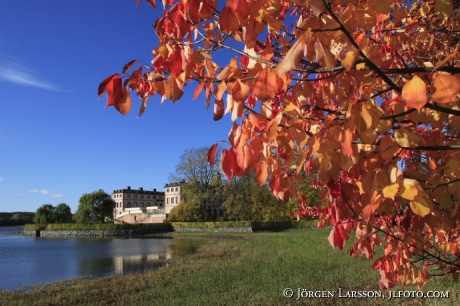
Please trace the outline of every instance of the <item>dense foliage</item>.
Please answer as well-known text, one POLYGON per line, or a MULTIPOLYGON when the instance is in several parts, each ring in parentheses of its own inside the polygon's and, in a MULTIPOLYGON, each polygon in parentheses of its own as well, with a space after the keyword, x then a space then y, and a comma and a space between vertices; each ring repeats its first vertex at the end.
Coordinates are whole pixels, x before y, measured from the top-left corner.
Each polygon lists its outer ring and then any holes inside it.
MULTIPOLYGON (((222 151, 219 165, 227 177, 246 175, 254 168, 256 181, 261 185, 268 182, 272 195, 282 200, 295 199, 301 168, 308 175, 316 173, 313 183, 321 189, 323 206, 316 209, 320 227, 333 226, 329 239, 331 246, 343 249, 354 231, 357 240, 348 253, 373 259, 376 246, 383 245, 385 250, 372 267, 381 273, 380 287, 392 288, 396 283, 422 285, 432 273, 451 276, 458 281, 460 269, 460 170, 460 109, 459 105, 460 71, 459 2, 455 0, 382 1, 328 0, 290 1, 274 0, 182 0, 163 1, 166 11, 153 25, 160 45, 154 49, 151 67, 131 60, 122 71, 106 78, 99 86, 98 95, 108 92, 108 103, 125 115, 131 108, 130 89, 142 100, 139 116, 144 112, 149 98, 156 95, 174 102, 182 97, 185 85, 196 84, 195 99, 203 92, 208 108, 214 100, 214 120, 219 120, 226 113, 230 113, 234 122, 229 135, 230 148, 222 151)), ((209 161, 214 164, 217 143, 209 152, 209 161)))
POLYGON ((79 204, 78 208, 75 214, 76 221, 79 223, 103 223, 106 217, 113 218, 113 210, 115 206, 115 203, 111 196, 106 193, 101 189, 92 193, 84 194, 80 197, 79 204))
POLYGON ((55 207, 50 204, 45 204, 38 208, 35 214, 34 222, 37 224, 62 223, 72 222, 72 215, 70 207, 66 203, 62 203, 55 207))

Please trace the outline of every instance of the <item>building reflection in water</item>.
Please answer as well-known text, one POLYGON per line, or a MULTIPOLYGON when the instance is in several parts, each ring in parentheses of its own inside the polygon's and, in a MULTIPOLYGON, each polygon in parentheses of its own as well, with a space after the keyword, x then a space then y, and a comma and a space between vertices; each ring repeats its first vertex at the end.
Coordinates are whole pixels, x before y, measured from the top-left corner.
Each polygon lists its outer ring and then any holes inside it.
POLYGON ((123 274, 141 271, 148 270, 157 269, 166 265, 165 260, 171 257, 168 252, 167 254, 149 254, 130 256, 120 257, 122 256, 113 258, 114 274, 123 274))

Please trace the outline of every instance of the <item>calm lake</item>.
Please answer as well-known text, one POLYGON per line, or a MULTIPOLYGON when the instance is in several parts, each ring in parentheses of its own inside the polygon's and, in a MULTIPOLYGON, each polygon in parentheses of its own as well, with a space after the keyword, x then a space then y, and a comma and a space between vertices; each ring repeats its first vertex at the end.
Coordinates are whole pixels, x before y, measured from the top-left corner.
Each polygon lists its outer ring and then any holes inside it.
POLYGON ((19 289, 35 284, 46 283, 73 278, 90 276, 97 277, 137 272, 148 269, 154 269, 162 266, 158 261, 193 253, 199 245, 205 244, 209 240, 197 238, 177 238, 171 239, 163 238, 55 238, 31 237, 13 234, 22 231, 22 228, 0 228, 0 290, 10 290, 19 289))

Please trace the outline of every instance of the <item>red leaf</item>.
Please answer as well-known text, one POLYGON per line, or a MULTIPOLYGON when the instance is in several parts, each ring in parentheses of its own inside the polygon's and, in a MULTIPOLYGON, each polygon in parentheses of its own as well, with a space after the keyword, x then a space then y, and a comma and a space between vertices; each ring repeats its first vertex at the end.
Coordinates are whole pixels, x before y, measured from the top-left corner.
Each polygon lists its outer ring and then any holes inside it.
POLYGON ((170 56, 168 60, 170 64, 170 69, 173 75, 177 78, 184 72, 186 64, 185 57, 182 49, 178 48, 177 48, 174 53, 170 56))
MULTIPOLYGON (((155 0, 145 0, 150 4, 155 8, 156 8, 156 4, 155 0)), ((137 2, 140 0, 136 0, 137 2)))
POLYGON ((121 78, 116 78, 118 79, 113 79, 108 83, 106 87, 105 87, 108 93, 108 101, 106 105, 106 107, 111 106, 116 106, 123 97, 123 93, 122 80, 121 78))
POLYGON ((111 81, 119 76, 120 74, 116 73, 118 74, 114 74, 104 79, 100 84, 98 88, 98 97, 100 98, 107 90, 107 86, 109 83, 111 81))
POLYGON ((213 119, 216 121, 220 120, 223 117, 224 113, 224 103, 222 99, 218 100, 216 99, 215 103, 214 104, 214 115, 213 119))
POLYGON ((133 60, 124 65, 122 72, 125 73, 134 65, 139 61, 137 60, 133 60))
POLYGON ((218 143, 216 143, 210 148, 207 154, 207 159, 211 166, 211 168, 213 168, 215 163, 216 151, 217 151, 218 143))
POLYGON ((220 27, 223 32, 227 32, 227 33, 238 30, 239 26, 240 26, 240 22, 237 16, 233 10, 227 6, 226 5, 222 11, 221 11, 219 19, 220 21, 220 27))

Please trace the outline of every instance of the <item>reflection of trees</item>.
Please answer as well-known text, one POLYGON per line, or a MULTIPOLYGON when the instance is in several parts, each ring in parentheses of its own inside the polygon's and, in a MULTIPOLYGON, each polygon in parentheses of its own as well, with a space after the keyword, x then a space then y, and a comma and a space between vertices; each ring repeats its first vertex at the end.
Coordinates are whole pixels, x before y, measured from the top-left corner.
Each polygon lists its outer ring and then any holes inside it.
POLYGON ((168 250, 171 256, 167 258, 173 258, 190 254, 194 253, 199 246, 204 244, 208 241, 204 239, 176 239, 174 240, 178 242, 169 245, 168 250))

